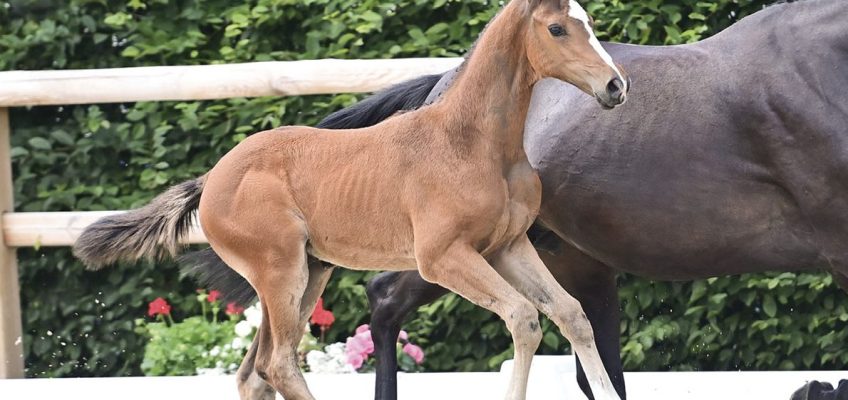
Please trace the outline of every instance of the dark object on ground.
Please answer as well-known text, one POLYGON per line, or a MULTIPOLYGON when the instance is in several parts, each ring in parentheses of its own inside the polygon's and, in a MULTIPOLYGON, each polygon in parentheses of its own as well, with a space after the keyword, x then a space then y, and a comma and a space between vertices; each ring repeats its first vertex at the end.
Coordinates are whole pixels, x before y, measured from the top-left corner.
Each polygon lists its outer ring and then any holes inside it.
POLYGON ((791 396, 790 400, 848 400, 848 380, 840 380, 838 387, 835 390, 832 385, 827 382, 811 381, 799 389, 791 396))

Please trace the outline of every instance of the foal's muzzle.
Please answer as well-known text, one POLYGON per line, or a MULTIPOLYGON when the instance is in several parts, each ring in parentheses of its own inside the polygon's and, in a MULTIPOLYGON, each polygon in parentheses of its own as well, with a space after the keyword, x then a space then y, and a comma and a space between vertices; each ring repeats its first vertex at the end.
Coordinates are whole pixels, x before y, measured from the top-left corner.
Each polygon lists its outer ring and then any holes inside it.
POLYGON ((605 108, 610 109, 621 104, 625 103, 627 97, 627 93, 629 89, 629 77, 625 83, 620 78, 616 77, 608 82, 604 90, 595 93, 595 96, 598 102, 605 108))

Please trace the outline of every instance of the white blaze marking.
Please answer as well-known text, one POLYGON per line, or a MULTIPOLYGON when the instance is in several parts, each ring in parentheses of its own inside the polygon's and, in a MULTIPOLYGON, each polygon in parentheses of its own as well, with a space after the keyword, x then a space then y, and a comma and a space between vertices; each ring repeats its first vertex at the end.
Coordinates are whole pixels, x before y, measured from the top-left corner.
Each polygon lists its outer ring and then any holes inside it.
POLYGON ((588 15, 581 5, 574 0, 569 0, 569 16, 582 22, 589 36, 589 42, 591 46, 597 53, 603 61, 611 67, 625 86, 625 91, 627 88, 627 82, 613 61, 611 56, 607 52, 601 45, 594 33, 589 23, 589 19, 588 15))

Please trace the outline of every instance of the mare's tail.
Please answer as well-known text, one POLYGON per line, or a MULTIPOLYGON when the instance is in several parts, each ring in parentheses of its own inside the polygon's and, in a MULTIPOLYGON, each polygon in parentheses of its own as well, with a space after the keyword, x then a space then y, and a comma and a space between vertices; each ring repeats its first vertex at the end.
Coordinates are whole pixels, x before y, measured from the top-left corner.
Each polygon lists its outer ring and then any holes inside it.
MULTIPOLYGON (((386 89, 355 104, 331 114, 319 123, 317 127, 327 129, 352 129, 372 126, 400 111, 413 110, 423 105, 429 93, 441 79, 442 75, 427 75, 404 82, 386 89)), ((256 292, 243 277, 229 267, 212 249, 207 249, 187 254, 179 259, 183 274, 194 277, 202 286, 220 291, 225 301, 233 301, 243 305, 251 304, 256 298, 256 292)))
POLYGON ((353 129, 366 127, 374 125, 388 118, 399 111, 413 110, 423 105, 430 92, 443 76, 439 75, 427 75, 398 84, 366 98, 351 106, 335 112, 323 119, 316 127, 327 129, 353 129))
POLYGON ((188 233, 195 217, 203 187, 205 176, 171 187, 141 208, 121 214, 105 217, 87 227, 73 245, 73 252, 89 269, 96 270, 120 261, 134 261, 144 257, 153 259, 176 255, 179 249, 180 240, 188 233))

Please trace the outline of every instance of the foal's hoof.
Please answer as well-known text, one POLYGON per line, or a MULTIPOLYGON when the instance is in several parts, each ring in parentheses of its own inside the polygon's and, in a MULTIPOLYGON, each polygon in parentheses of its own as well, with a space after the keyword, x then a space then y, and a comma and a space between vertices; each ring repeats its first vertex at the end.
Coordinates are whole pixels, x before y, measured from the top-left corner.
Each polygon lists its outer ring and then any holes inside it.
POLYGON ((830 383, 815 381, 811 381, 796 391, 789 400, 848 400, 848 380, 840 380, 838 387, 835 390, 830 383))

